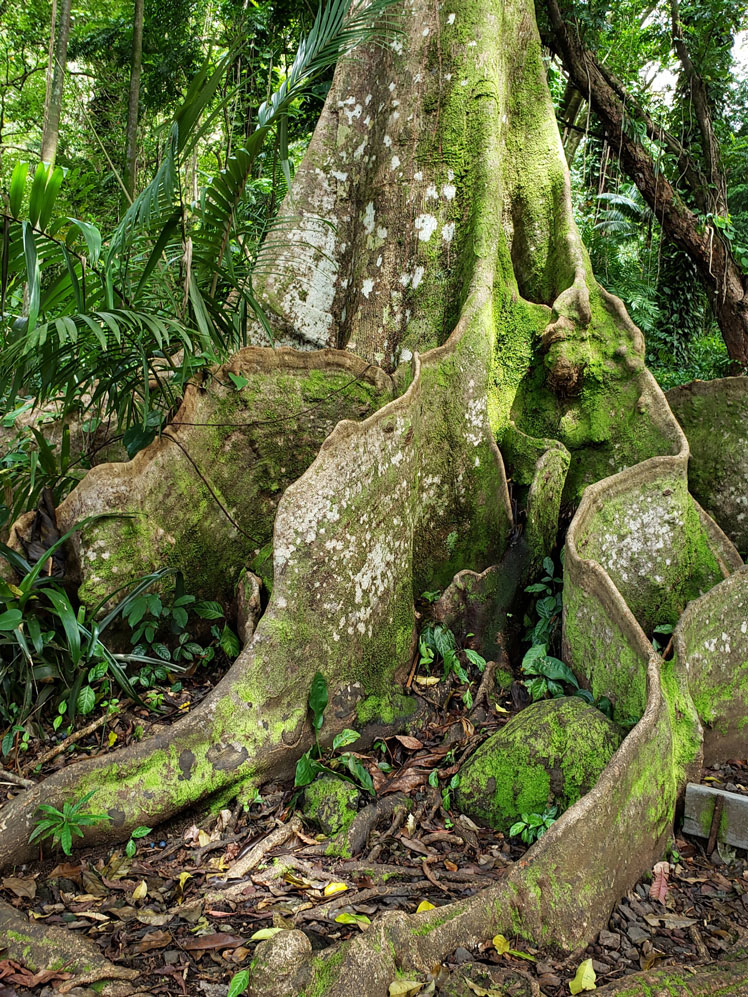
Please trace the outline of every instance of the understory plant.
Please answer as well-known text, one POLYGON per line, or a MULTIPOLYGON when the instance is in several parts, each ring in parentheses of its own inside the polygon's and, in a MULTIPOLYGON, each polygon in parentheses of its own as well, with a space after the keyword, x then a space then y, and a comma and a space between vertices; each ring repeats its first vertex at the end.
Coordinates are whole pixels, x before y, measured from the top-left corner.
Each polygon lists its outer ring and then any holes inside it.
POLYGON ((143 704, 127 671, 134 666, 154 667, 162 664, 160 659, 137 653, 114 653, 101 636, 147 590, 174 572, 169 567, 145 576, 102 616, 105 606, 122 591, 112 593, 91 611, 82 605, 76 607, 69 593, 54 573, 54 556, 77 529, 84 528, 90 520, 84 520, 53 543, 33 565, 15 550, 0 543, 0 555, 16 573, 17 581, 0 580, 0 716, 10 725, 23 724, 30 714, 48 706, 56 709, 55 728, 64 712, 71 724, 78 712, 85 715, 93 711, 97 701, 96 685, 104 680, 115 683, 127 697, 143 704))
POLYGON ((571 689, 571 695, 577 696, 594 705, 608 716, 612 717, 612 704, 606 696, 596 700, 590 691, 580 688, 578 681, 569 666, 549 651, 560 645, 560 631, 563 602, 563 578, 555 576, 555 565, 549 556, 542 561, 545 574, 539 581, 528 586, 524 591, 535 596, 534 606, 535 622, 529 621, 525 637, 531 643, 521 662, 521 673, 527 677, 523 681, 533 703, 548 697, 557 698, 568 694, 567 688, 571 689))
POLYGON ((317 672, 312 681, 308 698, 308 706, 312 716, 312 725, 316 743, 298 759, 294 783, 296 788, 302 788, 310 784, 319 774, 328 773, 358 785, 368 793, 374 795, 374 785, 370 774, 357 754, 341 750, 351 745, 360 738, 360 732, 347 728, 335 736, 332 742, 330 755, 325 756, 319 742, 319 733, 324 723, 324 712, 328 704, 328 690, 326 680, 321 673, 317 672))
POLYGON ((74 803, 66 802, 60 810, 48 804, 40 804, 38 808, 40 815, 29 838, 29 843, 51 839, 53 844, 59 844, 65 855, 70 856, 72 852, 72 844, 73 836, 83 837, 83 828, 111 819, 108 814, 88 812, 83 809, 97 791, 93 789, 74 803))
POLYGON ((545 810, 542 814, 534 812, 521 814, 519 819, 511 826, 509 833, 510 837, 515 837, 519 836, 524 843, 529 845, 540 839, 556 820, 559 814, 559 806, 553 806, 545 810))
POLYGON ((446 680, 451 674, 466 686, 461 698, 468 709, 473 706, 472 682, 468 673, 460 658, 460 653, 463 654, 468 664, 474 666, 481 675, 485 669, 487 660, 476 651, 470 648, 458 649, 456 639, 453 631, 442 624, 427 623, 421 632, 419 639, 419 665, 424 667, 430 672, 431 667, 441 661, 443 668, 442 680, 446 680))

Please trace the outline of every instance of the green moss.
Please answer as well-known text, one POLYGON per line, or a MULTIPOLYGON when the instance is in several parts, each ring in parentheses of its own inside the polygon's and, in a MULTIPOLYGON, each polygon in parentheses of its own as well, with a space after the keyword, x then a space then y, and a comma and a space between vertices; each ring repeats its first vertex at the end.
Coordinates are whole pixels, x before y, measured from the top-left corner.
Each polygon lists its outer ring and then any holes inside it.
POLYGON ((321 775, 305 789, 302 810, 305 817, 313 822, 328 836, 335 835, 348 829, 357 814, 360 794, 356 786, 346 780, 333 775, 321 775))
POLYGON ((329 955, 321 955, 312 958, 313 982, 300 993, 298 997, 324 997, 328 992, 338 977, 346 955, 348 943, 343 943, 333 952, 329 955))
POLYGON ((357 717, 360 724, 364 726, 369 723, 379 723, 385 725, 391 725, 397 720, 401 720, 410 716, 418 709, 418 703, 415 697, 407 696, 392 690, 389 694, 371 695, 357 704, 357 717))
POLYGON ((484 743, 462 768, 455 801, 462 811, 505 832, 522 812, 542 812, 553 802, 566 809, 591 788, 621 742, 621 733, 599 711, 577 698, 564 698, 534 704, 524 710, 484 743))

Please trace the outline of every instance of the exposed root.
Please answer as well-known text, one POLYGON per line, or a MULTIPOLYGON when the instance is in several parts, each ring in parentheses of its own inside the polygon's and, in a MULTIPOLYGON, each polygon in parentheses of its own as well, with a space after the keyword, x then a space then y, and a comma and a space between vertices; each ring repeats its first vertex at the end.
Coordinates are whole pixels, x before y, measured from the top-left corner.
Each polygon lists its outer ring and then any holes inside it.
POLYGON ((133 993, 134 988, 127 982, 138 977, 138 971, 114 965, 102 955, 97 946, 86 938, 65 929, 44 926, 26 919, 13 907, 0 900, 0 937, 2 941, 4 958, 13 959, 35 972, 41 970, 58 971, 63 981, 59 987, 59 993, 65 993, 78 985, 108 981, 107 986, 100 992, 115 997, 133 993))
POLYGON ((267 854, 276 847, 284 843, 294 836, 301 830, 301 821, 295 816, 287 824, 282 824, 255 845, 244 855, 239 858, 228 870, 227 878, 232 879, 242 878, 259 865, 267 854))

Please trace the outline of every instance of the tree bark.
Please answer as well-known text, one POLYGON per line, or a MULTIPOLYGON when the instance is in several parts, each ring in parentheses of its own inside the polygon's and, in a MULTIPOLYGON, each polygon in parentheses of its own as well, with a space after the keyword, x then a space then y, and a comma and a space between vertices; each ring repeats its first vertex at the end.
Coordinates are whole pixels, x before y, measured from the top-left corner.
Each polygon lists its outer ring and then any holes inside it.
POLYGON ((131 72, 128 105, 128 114, 126 132, 126 147, 124 171, 123 177, 126 195, 123 199, 123 208, 134 199, 136 185, 140 88, 142 71, 142 58, 144 11, 144 0, 134 0, 133 29, 131 60, 131 72))
MULTIPOLYGON (((612 147, 618 150, 622 167, 635 183, 657 218, 665 234, 692 259, 706 288, 731 360, 738 369, 748 365, 748 279, 734 260, 726 243, 715 226, 703 223, 685 203, 656 165, 652 156, 634 136, 628 121, 642 119, 650 137, 676 149, 691 177, 698 179, 702 174, 679 143, 637 110, 633 116, 625 109, 633 104, 624 98, 620 85, 582 44, 576 30, 564 19, 557 0, 546 0, 552 31, 550 43, 562 59, 571 80, 581 93, 589 93, 593 109, 603 124, 612 147)), ((708 186, 708 179, 705 184, 697 183, 694 189, 708 186)), ((710 170, 717 167, 712 155, 710 170)))
POLYGON ((712 964, 694 967, 671 966, 626 976, 597 990, 598 997, 721 997, 748 997, 748 959, 724 959, 712 964))
POLYGON ((41 148, 41 158, 44 163, 53 164, 56 156, 59 136, 59 128, 63 97, 71 14, 71 0, 63 0, 60 6, 54 53, 54 66, 48 104, 44 121, 41 148))

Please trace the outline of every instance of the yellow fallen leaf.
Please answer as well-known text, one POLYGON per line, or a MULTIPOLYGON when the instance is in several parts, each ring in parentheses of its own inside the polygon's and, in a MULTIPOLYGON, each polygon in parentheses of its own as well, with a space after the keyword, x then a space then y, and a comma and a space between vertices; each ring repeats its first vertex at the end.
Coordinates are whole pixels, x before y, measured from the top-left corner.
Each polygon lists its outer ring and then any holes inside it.
POLYGON ((402 980, 398 980, 391 983, 389 987, 389 993, 390 997, 413 997, 423 989, 424 984, 417 981, 402 980))
POLYGON ((183 903, 183 894, 185 883, 193 876, 187 872, 181 872, 178 878, 178 883, 176 891, 176 897, 179 904, 183 903))
POLYGON ((108 744, 111 748, 116 742, 118 738, 117 732, 112 731, 108 731, 108 744))
POLYGON ((423 676, 417 675, 415 678, 415 682, 423 686, 432 686, 436 684, 440 681, 440 676, 423 676))
POLYGON ((134 900, 139 900, 144 898, 147 896, 148 890, 146 882, 143 880, 136 886, 133 892, 132 896, 134 900))
POLYGON ((596 975, 592 963, 592 959, 585 959, 579 966, 574 979, 569 982, 569 988, 572 995, 576 995, 584 991, 592 991, 596 989, 595 981, 596 975))
POLYGON ((422 900, 419 904, 415 913, 419 913, 433 909, 435 909, 435 905, 426 900, 422 900))
POLYGON ((269 928, 260 929, 250 936, 250 941, 259 941, 268 939, 284 929, 279 927, 267 927, 269 928))
POLYGON ((348 889, 347 884, 340 882, 330 882, 325 887, 323 892, 325 897, 329 897, 345 891, 348 889))
POLYGON ((493 944, 499 954, 504 954, 510 950, 510 945, 507 939, 502 935, 496 935, 493 939, 493 944))
POLYGON ((200 847, 203 847, 210 843, 210 836, 205 830, 200 830, 198 833, 198 843, 200 847))
POLYGON ((495 704, 494 707, 495 711, 500 714, 506 714, 510 712, 499 704, 495 704))

